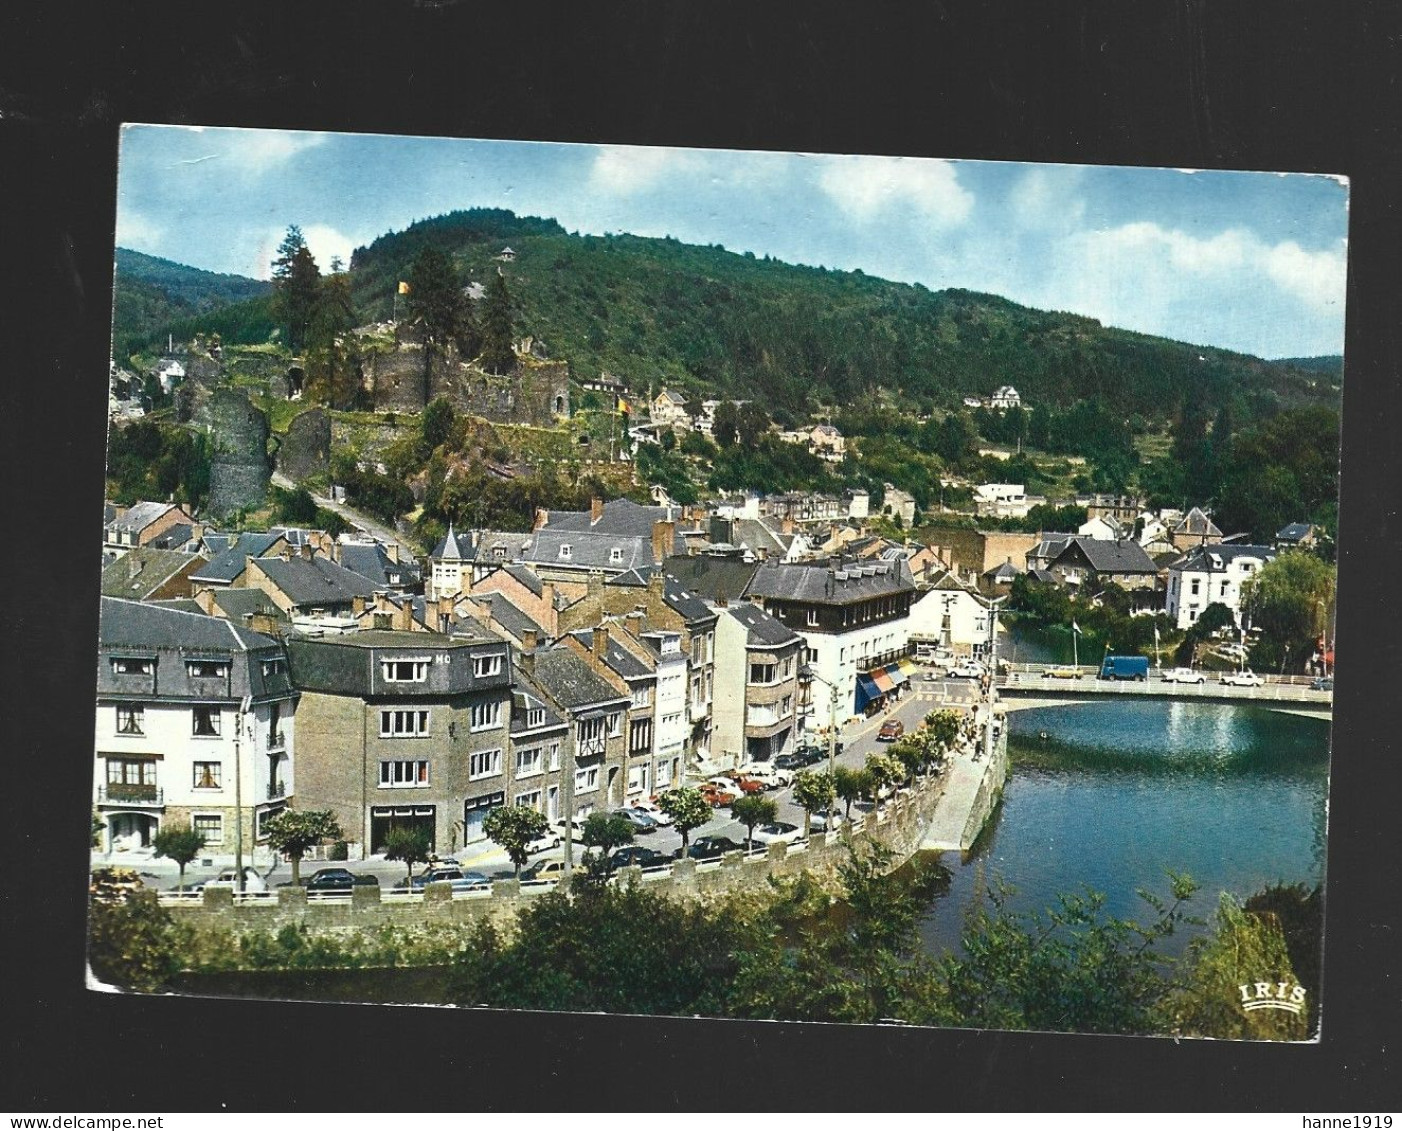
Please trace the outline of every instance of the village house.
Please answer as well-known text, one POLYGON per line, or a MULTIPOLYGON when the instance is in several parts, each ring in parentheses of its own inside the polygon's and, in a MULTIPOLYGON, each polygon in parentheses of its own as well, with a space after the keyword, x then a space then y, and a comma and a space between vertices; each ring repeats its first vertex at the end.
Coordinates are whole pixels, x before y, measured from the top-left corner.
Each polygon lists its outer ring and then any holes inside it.
POLYGON ((1267 546, 1232 544, 1207 544, 1196 547, 1169 568, 1166 610, 1179 629, 1189 628, 1211 604, 1221 604, 1231 611, 1235 623, 1240 626, 1244 584, 1255 576, 1262 566, 1276 557, 1276 550, 1267 546))
POLYGON ((267 818, 284 806, 294 790, 292 753, 297 700, 280 642, 218 618, 135 601, 104 597, 101 601, 98 649, 95 808, 105 823, 102 847, 109 852, 150 848, 152 837, 163 827, 190 827, 204 835, 210 853, 232 853, 239 839, 250 853, 267 818))
POLYGON ((799 694, 798 671, 805 645, 802 636, 755 605, 742 602, 717 607, 713 762, 732 768, 748 762, 762 762, 791 751, 796 741, 799 694))
POLYGON ((301 693, 303 740, 298 749, 298 802, 300 808, 332 810, 358 857, 379 852, 390 829, 398 827, 425 829, 436 852, 447 853, 483 839, 482 822, 489 810, 504 804, 514 781, 508 728, 512 707, 510 648, 481 625, 450 638, 439 634, 368 630, 323 639, 288 638, 292 680, 301 693))
POLYGON ((189 597, 192 592, 192 578, 206 563, 202 557, 171 550, 159 549, 151 545, 144 545, 130 550, 104 567, 101 576, 101 592, 103 596, 147 600, 189 597))
POLYGON ((663 388, 650 403, 650 419, 652 424, 661 429, 671 429, 679 431, 690 431, 693 427, 691 415, 686 409, 686 397, 679 393, 663 388))
POLYGON ((181 524, 191 527, 198 525, 195 519, 177 505, 169 503, 139 502, 127 507, 112 505, 112 517, 104 526, 104 549, 119 555, 135 547, 147 545, 174 526, 181 524))
POLYGON ((1139 544, 1129 539, 1114 541, 1094 539, 1077 535, 1068 539, 1043 567, 1059 585, 1081 588, 1088 593, 1107 583, 1114 583, 1126 589, 1152 592, 1157 586, 1160 569, 1139 544))
POLYGON ((371 598, 378 588, 372 581, 339 565, 305 545, 298 554, 286 552, 282 556, 248 559, 244 579, 244 587, 262 590, 294 623, 300 618, 342 618, 351 616, 355 597, 371 598))
POLYGON ((930 659, 938 649, 962 658, 984 659, 991 649, 991 621, 988 601, 964 585, 952 573, 946 572, 922 587, 911 605, 909 628, 910 637, 917 658, 930 659))
POLYGON ((1194 506, 1171 530, 1169 538, 1175 549, 1184 552, 1208 543, 1219 543, 1223 538, 1222 532, 1200 508, 1194 506))
MULTIPOLYGON (((656 656, 627 630, 623 618, 607 617, 591 629, 581 629, 567 635, 562 642, 590 662, 598 673, 629 696, 624 797, 627 803, 646 798, 654 791, 655 772, 656 704, 658 679, 656 656)), ((628 615, 640 630, 645 616, 639 611, 628 615)))
POLYGON ((998 386, 989 399, 989 407, 996 409, 1008 409, 1020 407, 1022 402, 1020 395, 1016 389, 1010 385, 998 386))

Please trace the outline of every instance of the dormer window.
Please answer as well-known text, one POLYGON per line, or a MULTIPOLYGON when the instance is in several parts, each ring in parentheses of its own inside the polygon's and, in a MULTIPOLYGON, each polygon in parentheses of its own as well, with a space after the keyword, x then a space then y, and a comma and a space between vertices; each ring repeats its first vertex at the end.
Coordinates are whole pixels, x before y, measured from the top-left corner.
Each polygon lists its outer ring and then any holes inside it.
POLYGON ((198 661, 187 661, 188 674, 192 678, 224 678, 228 672, 227 662, 206 660, 198 661))
POLYGON ((561 544, 559 551, 559 558, 562 560, 572 560, 572 546, 569 544, 561 544))
POLYGON ((478 678, 486 678, 499 675, 502 670, 503 657, 499 654, 476 656, 473 660, 473 666, 474 676, 478 678))
POLYGON ((545 711, 543 707, 532 707, 527 710, 526 715, 526 724, 528 728, 535 728, 545 725, 545 711))
POLYGON ((429 659, 382 660, 381 665, 382 678, 387 682, 401 683, 426 681, 429 659))
POLYGON ((147 675, 153 674, 154 668, 154 660, 146 658, 118 657, 112 660, 112 666, 114 674, 123 675, 132 675, 136 674, 147 675))
POLYGON ((610 549, 610 563, 621 563, 623 559, 623 554, 620 548, 615 547, 610 549))

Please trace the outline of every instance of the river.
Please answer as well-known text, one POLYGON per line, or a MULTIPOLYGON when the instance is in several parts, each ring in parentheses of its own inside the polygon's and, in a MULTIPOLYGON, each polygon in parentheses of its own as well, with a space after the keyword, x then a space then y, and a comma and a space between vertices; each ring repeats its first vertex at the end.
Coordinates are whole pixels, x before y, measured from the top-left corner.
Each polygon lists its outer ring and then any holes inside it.
MULTIPOLYGON (((932 952, 957 949, 964 914, 998 882, 1015 888, 1009 908, 1026 912, 1052 907, 1058 894, 1090 887, 1104 894, 1109 914, 1148 922, 1153 912, 1135 893, 1141 887, 1168 896, 1167 871, 1186 872, 1202 886, 1189 909, 1210 920, 1222 890, 1243 899, 1273 882, 1319 884, 1324 876, 1329 727, 1325 721, 1232 704, 1121 701, 1018 711, 1008 717, 1013 770, 1000 808, 966 860, 946 853, 942 862, 954 871, 949 888, 936 900, 922 933, 932 952)), ((1172 936, 1160 946, 1165 953, 1178 953, 1199 928, 1172 936)))

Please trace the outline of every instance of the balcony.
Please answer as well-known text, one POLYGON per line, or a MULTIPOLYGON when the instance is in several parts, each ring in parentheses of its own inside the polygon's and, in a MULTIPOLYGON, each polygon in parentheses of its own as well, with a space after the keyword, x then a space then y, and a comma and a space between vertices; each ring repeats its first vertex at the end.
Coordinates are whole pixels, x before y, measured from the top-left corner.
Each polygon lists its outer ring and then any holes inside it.
POLYGON ((286 747, 286 740, 284 732, 280 730, 269 732, 268 743, 267 750, 284 750, 286 747))
POLYGON ((281 799, 286 796, 287 792, 284 781, 279 780, 277 781, 270 781, 267 788, 267 800, 273 800, 281 799))
POLYGON ((109 783, 98 788, 98 804, 103 805, 129 805, 159 807, 163 806, 163 789, 155 785, 118 783, 109 783))

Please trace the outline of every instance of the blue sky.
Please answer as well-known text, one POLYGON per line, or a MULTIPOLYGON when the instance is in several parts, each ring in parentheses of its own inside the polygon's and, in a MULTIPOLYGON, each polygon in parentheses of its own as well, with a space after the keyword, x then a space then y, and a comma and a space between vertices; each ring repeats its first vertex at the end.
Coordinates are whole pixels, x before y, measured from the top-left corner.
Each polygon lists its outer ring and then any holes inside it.
POLYGON ((1339 179, 1318 176, 582 145, 138 125, 123 129, 116 228, 118 245, 210 270, 264 278, 286 226, 299 224, 323 270, 332 258, 423 217, 483 205, 554 218, 570 231, 661 236, 924 285, 992 292, 1033 307, 1078 312, 1114 326, 1271 357, 1343 353, 1347 188, 1339 179))

